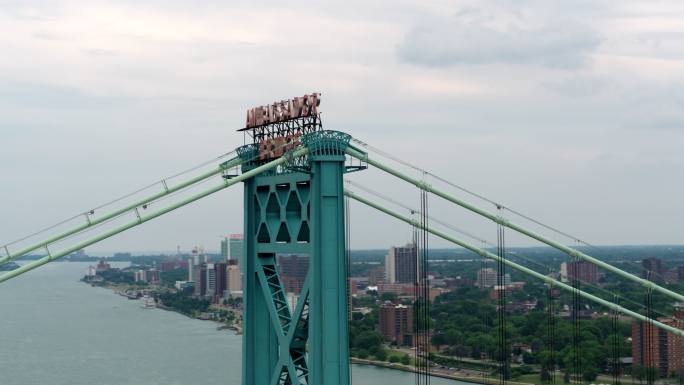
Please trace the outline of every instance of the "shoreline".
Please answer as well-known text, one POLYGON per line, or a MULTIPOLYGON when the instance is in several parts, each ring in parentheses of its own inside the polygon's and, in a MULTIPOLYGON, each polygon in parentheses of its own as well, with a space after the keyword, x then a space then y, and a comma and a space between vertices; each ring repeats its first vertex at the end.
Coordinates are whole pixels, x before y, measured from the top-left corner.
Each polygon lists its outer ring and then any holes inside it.
MULTIPOLYGON (((233 332, 237 335, 241 335, 242 331, 241 327, 237 326, 233 323, 229 325, 223 322, 213 319, 208 319, 184 313, 175 308, 167 306, 159 302, 155 301, 155 304, 154 308, 166 311, 173 312, 191 319, 202 321, 211 321, 217 325, 217 331, 225 330, 229 330, 233 332)), ((120 296, 132 301, 139 301, 141 298, 133 298, 127 294, 121 289, 120 285, 108 282, 104 282, 100 284, 95 284, 82 279, 81 281, 91 286, 106 289, 120 296)))
MULTIPOLYGON (((430 372, 430 377, 441 378, 474 384, 489 385, 494 385, 498 384, 498 379, 494 378, 484 378, 480 376, 457 375, 439 370, 434 370, 430 372)), ((392 370, 396 370, 411 373, 416 373, 417 371, 415 367, 410 366, 399 363, 395 363, 350 357, 351 364, 377 367, 392 370)), ((242 331, 240 327, 211 319, 207 319, 190 315, 182 312, 175 308, 166 306, 157 301, 155 308, 176 313, 189 318, 201 321, 211 321, 217 324, 217 331, 225 330, 229 330, 237 335, 241 335, 242 331)), ((121 289, 120 285, 108 282, 97 284, 90 282, 82 281, 92 287, 99 287, 110 291, 129 300, 140 300, 132 298, 121 289)), ((517 385, 535 385, 530 383, 510 381, 507 383, 517 385)))
MULTIPOLYGON (((476 384, 491 385, 499 383, 499 380, 495 378, 488 378, 486 379, 481 376, 466 376, 456 375, 439 371, 431 371, 429 376, 476 384)), ((392 363, 384 361, 380 361, 356 358, 357 357, 351 357, 351 364, 363 365, 379 367, 387 369, 396 370, 407 372, 416 373, 417 371, 414 367, 405 365, 398 363, 392 363)), ((507 383, 521 385, 534 385, 534 384, 522 382, 517 382, 508 380, 507 383)))

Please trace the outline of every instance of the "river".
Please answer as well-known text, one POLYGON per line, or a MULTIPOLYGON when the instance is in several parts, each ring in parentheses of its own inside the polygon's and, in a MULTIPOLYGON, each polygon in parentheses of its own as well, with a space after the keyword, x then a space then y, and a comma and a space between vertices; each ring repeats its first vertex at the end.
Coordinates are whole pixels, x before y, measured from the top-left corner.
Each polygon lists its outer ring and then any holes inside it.
MULTIPOLYGON (((52 263, 0 285, 0 384, 7 385, 217 385, 241 385, 241 337, 230 331, 217 331, 215 323, 191 319, 176 313, 157 309, 143 309, 138 301, 129 300, 106 289, 91 287, 79 281, 86 271, 88 263, 52 263)), ((353 385, 409 385, 414 383, 414 374, 388 369, 355 365, 352 370, 353 385)), ((467 385, 463 382, 433 378, 431 385, 467 385)))

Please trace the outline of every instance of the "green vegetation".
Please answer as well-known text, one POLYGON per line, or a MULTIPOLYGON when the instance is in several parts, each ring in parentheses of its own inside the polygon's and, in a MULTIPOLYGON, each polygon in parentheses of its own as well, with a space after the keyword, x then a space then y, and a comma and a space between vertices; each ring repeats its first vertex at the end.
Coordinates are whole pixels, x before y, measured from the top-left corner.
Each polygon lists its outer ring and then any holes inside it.
POLYGON ((175 270, 163 271, 159 272, 159 278, 162 284, 169 286, 173 286, 176 281, 182 281, 187 280, 188 276, 188 269, 173 269, 175 270))
MULTIPOLYGON (((438 297, 432 307, 432 314, 436 326, 432 340, 433 344, 446 347, 444 355, 477 359, 483 356, 493 358, 499 357, 498 334, 499 328, 497 314, 493 301, 488 298, 487 292, 472 288, 465 288, 438 297)), ((510 374, 513 378, 530 373, 530 369, 525 365, 534 365, 541 369, 540 377, 549 377, 548 368, 554 367, 553 356, 549 350, 548 331, 548 313, 541 304, 527 314, 509 314, 506 318, 506 332, 509 343, 525 344, 530 351, 524 350, 517 352, 522 358, 523 365, 512 367, 510 374)), ((618 330, 613 330, 612 321, 608 316, 594 319, 580 321, 581 335, 580 334, 581 368, 586 381, 593 381, 599 373, 603 372, 610 354, 613 341, 618 340, 621 346, 621 355, 626 356, 630 355, 630 346, 626 338, 631 335, 629 323, 620 322, 618 330)), ((572 371, 574 353, 573 342, 573 326, 572 321, 555 316, 555 365, 563 370, 572 371)))
POLYGON ((182 293, 161 293, 159 298, 165 306, 175 309, 184 314, 189 315, 208 311, 211 304, 210 301, 197 299, 187 296, 182 293))
POLYGON ((97 274, 102 277, 104 281, 112 283, 119 283, 134 284, 135 279, 134 278, 134 273, 130 271, 124 271, 117 269, 108 269, 110 270, 99 271, 97 274))
POLYGON ((376 309, 368 315, 354 314, 350 324, 350 352, 352 356, 364 359, 372 355, 375 359, 384 360, 388 356, 383 346, 383 337, 376 331, 378 322, 378 310, 376 309))

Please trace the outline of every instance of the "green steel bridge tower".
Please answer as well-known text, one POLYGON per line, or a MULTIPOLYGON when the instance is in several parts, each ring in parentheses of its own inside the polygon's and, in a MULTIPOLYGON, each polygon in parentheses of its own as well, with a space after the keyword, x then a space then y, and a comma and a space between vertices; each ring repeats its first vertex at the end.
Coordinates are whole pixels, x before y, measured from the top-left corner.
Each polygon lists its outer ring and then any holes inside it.
MULTIPOLYGON (((244 260, 246 264, 244 280, 243 353, 243 385, 309 384, 344 385, 349 384, 349 350, 345 237, 344 194, 345 152, 351 136, 335 131, 319 131, 304 135, 301 140, 310 151, 304 159, 290 160, 284 167, 274 169, 244 181, 244 260), (276 269, 276 255, 283 253, 305 254, 309 256, 309 271, 298 299, 296 309, 292 312, 285 296, 285 289, 276 269)), ((255 159, 259 149, 255 143, 237 149, 239 156, 245 161, 242 166, 243 174, 257 165, 249 159, 255 159)))

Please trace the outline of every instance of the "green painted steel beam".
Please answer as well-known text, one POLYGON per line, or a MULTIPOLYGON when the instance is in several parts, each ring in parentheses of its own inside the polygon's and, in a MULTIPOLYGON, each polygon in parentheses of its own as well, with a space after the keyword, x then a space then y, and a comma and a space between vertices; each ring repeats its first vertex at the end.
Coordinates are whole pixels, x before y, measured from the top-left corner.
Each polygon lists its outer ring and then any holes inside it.
POLYGON ((166 188, 163 192, 159 192, 125 207, 114 211, 97 219, 89 220, 85 223, 20 250, 0 258, 0 265, 13 261, 37 249, 45 247, 53 243, 105 222, 120 215, 158 199, 181 190, 196 183, 200 182, 216 175, 223 171, 240 165, 244 162, 237 157, 225 162, 215 169, 212 170, 170 188, 166 188))
POLYGON ((8 272, 0 276, 0 283, 1 283, 62 257, 120 233, 198 200, 257 175, 265 171, 272 169, 289 161, 291 158, 303 156, 308 153, 308 149, 304 148, 296 149, 290 156, 283 157, 253 169, 231 179, 226 180, 220 185, 216 186, 187 198, 177 203, 155 212, 148 215, 141 215, 139 219, 128 223, 85 241, 54 254, 49 255, 38 260, 30 262, 14 270, 8 272))
POLYGON ((351 146, 345 151, 350 155, 418 187, 482 216, 563 252, 571 256, 584 260, 625 278, 664 294, 679 301, 684 302, 684 295, 680 294, 649 281, 619 269, 607 263, 553 240, 547 238, 533 231, 499 216, 432 187, 427 183, 411 177, 384 164, 376 160, 370 158, 367 154, 351 146))
POLYGON ((436 236, 460 246, 486 258, 502 262, 515 269, 539 279, 552 286, 554 286, 569 292, 576 292, 584 298, 613 310, 617 311, 642 321, 647 322, 659 328, 679 336, 684 336, 684 330, 678 329, 647 317, 628 309, 578 289, 523 266, 465 242, 434 229, 424 226, 418 221, 402 215, 366 199, 348 190, 345 190, 345 195, 357 201, 407 223, 420 229, 424 229, 436 236))

